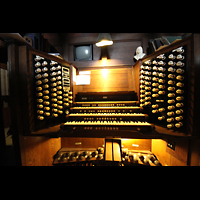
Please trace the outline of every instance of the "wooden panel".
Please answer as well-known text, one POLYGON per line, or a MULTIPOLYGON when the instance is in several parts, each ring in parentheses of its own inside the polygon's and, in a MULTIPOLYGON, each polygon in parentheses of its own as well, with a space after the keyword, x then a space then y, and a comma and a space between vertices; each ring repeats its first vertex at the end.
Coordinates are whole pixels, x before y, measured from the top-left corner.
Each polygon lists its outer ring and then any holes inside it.
POLYGON ((158 158, 162 164, 162 165, 175 166, 187 166, 188 156, 188 140, 186 139, 181 139, 183 140, 178 139, 174 139, 173 142, 175 142, 175 151, 167 147, 167 141, 158 139, 152 139, 152 153, 154 153, 158 158))
POLYGON ((23 134, 28 133, 30 133, 30 124, 31 124, 29 120, 29 105, 31 105, 29 102, 29 98, 28 93, 32 92, 27 89, 30 89, 28 83, 27 84, 27 79, 30 80, 28 69, 29 68, 28 61, 29 57, 28 56, 28 51, 27 46, 19 46, 19 84, 20 89, 23 91, 23 95, 20 96, 21 110, 22 116, 23 130, 23 134))
POLYGON ((200 83, 199 79, 200 75, 200 43, 200 34, 194 34, 194 67, 195 67, 194 72, 194 93, 193 91, 194 97, 194 108, 193 110, 194 114, 193 121, 193 125, 194 135, 199 135, 200 131, 199 121, 199 117, 196 116, 199 116, 200 106, 199 101, 200 103, 200 92, 199 94, 200 83))
POLYGON ((8 63, 7 67, 9 75, 9 83, 10 101, 11 121, 11 129, 13 132, 13 141, 15 156, 16 161, 16 165, 21 165, 21 161, 20 150, 21 150, 19 134, 21 133, 23 129, 21 121, 21 114, 20 97, 21 93, 20 92, 19 86, 18 61, 18 46, 14 44, 12 44, 8 46, 8 63))
POLYGON ((166 145, 167 145, 165 141, 164 140, 152 139, 152 153, 154 153, 162 164, 163 166, 170 165, 170 154, 166 153, 166 145))
POLYGON ((141 42, 142 41, 136 41, 138 40, 134 41, 128 40, 129 41, 119 42, 112 43, 114 44, 111 46, 109 46, 109 52, 108 52, 111 60, 112 59, 126 59, 132 61, 133 64, 133 57, 136 51, 136 49, 137 47, 142 45, 141 42))
POLYGON ((190 166, 200 166, 200 139, 194 139, 196 140, 191 140, 190 145, 190 166))
POLYGON ((132 69, 132 73, 133 79, 132 78, 134 90, 137 94, 138 96, 138 100, 140 100, 139 83, 140 85, 139 80, 139 73, 141 62, 142 61, 138 60, 135 65, 134 65, 132 69))
POLYGON ((91 80, 90 85, 76 86, 76 92, 96 92, 115 91, 130 91, 134 89, 132 78, 132 69, 130 68, 120 68, 118 69, 104 69, 90 70, 91 72, 91 80))
MULTIPOLYGON (((183 140, 185 139, 180 140, 174 139, 172 140, 175 141, 175 151, 167 147, 166 148, 166 152, 170 154, 171 155, 171 159, 174 159, 176 163, 176 160, 180 160, 178 161, 185 163, 183 164, 187 165, 188 153, 188 140, 183 140)), ((174 162, 172 161, 171 161, 172 163, 174 162)))
POLYGON ((103 144, 104 146, 104 138, 68 138, 62 137, 61 140, 61 145, 62 147, 75 148, 97 148, 102 146, 103 144))
POLYGON ((45 137, 34 137, 28 136, 23 138, 24 142, 24 147, 25 151, 21 153, 24 153, 24 160, 22 161, 22 165, 25 166, 52 166, 53 159, 53 155, 61 148, 61 140, 60 138, 56 139, 54 138, 50 139, 45 137))
POLYGON ((121 145, 123 145, 123 148, 128 148, 130 150, 147 150, 151 151, 151 139, 121 139, 121 145))
POLYGON ((112 70, 105 69, 101 70, 95 70, 92 72, 90 88, 91 89, 99 91, 116 91, 119 87, 124 89, 128 88, 128 75, 127 71, 123 70, 112 70))

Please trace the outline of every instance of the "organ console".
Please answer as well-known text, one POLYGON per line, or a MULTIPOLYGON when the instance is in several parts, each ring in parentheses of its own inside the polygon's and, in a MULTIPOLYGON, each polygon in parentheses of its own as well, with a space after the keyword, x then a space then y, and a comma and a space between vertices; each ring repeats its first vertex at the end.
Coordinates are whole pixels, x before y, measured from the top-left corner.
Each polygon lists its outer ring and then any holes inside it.
MULTIPOLYGON (((155 139, 165 139, 162 143, 167 153, 184 162, 184 166, 190 162, 185 149, 189 149, 192 142, 182 149, 183 144, 176 146, 176 150, 170 149, 166 146, 168 139, 177 144, 180 138, 190 140, 199 138, 200 129, 198 116, 200 112, 200 97, 199 93, 200 83, 200 66, 199 61, 200 49, 198 45, 200 41, 200 35, 194 34, 182 40, 178 41, 160 49, 153 53, 137 61, 133 66, 129 66, 126 74, 128 79, 116 83, 121 85, 117 87, 109 87, 109 90, 98 89, 97 83, 107 85, 97 81, 95 85, 80 86, 76 85, 75 77, 79 69, 72 64, 62 59, 39 51, 27 46, 18 46, 17 52, 14 56, 10 56, 9 64, 12 80, 10 81, 12 109, 16 115, 15 120, 12 120, 14 131, 20 132, 20 142, 23 134, 23 144, 28 146, 31 143, 32 137, 36 145, 38 137, 33 136, 45 136, 45 138, 60 138, 106 138, 104 140, 117 138, 140 139, 151 139, 152 149, 158 152, 161 147, 157 148, 157 141, 153 141, 155 139), (18 88, 16 93, 12 91, 14 87, 18 88)), ((90 149, 83 147, 77 150, 68 149, 64 147, 60 149, 60 145, 57 153, 51 151, 51 156, 53 156, 53 165, 62 165, 66 166, 77 165, 111 165, 106 160, 106 155, 107 147, 102 147, 90 149)), ((132 145, 130 149, 120 147, 119 161, 115 165, 133 166, 137 165, 152 166, 160 166, 161 164, 154 153, 137 150, 132 145)), ((92 67, 91 74, 91 84, 95 77, 93 73, 96 70, 102 70, 92 67)), ((112 80, 108 74, 109 79, 103 79, 106 83, 110 84, 112 80)), ((109 75, 109 70, 115 69, 115 66, 107 67, 109 75)), ((124 75, 117 72, 119 74, 117 78, 120 79, 124 75)), ((54 144, 45 147, 54 149, 54 144)), ((96 77, 101 76, 97 73, 96 77)), ((115 148, 113 144, 112 151, 115 148)), ((45 139, 41 139, 42 143, 45 139)), ((42 149, 40 145, 37 146, 42 149)))
MULTIPOLYGON (((197 128, 193 129, 192 123, 197 122, 191 117, 195 111, 195 107, 199 107, 197 103, 193 104, 193 96, 195 96, 193 83, 198 81, 196 70, 198 69, 192 62, 196 60, 196 55, 193 50, 193 41, 192 36, 170 45, 138 61, 132 69, 135 75, 136 85, 136 91, 96 92, 76 92, 76 85, 73 81, 72 69, 72 65, 58 58, 43 54, 39 52, 29 51, 29 55, 32 59, 27 66, 32 73, 28 75, 27 83, 33 90, 27 92, 29 100, 26 104, 26 109, 30 116, 26 134, 36 133, 40 130, 58 125, 60 129, 53 133, 58 136, 81 136, 86 137, 97 134, 102 137, 109 136, 132 137, 159 137, 164 127, 166 133, 170 135, 185 136, 191 136, 197 134, 197 128)), ((194 102, 200 97, 196 96, 194 102)))
MULTIPOLYGON (((92 87, 95 92, 77 91, 75 80, 78 69, 72 64, 61 59, 32 49, 26 46, 20 46, 18 82, 19 86, 23 90, 23 94, 19 98, 21 102, 21 115, 20 119, 23 125, 22 132, 24 136, 46 136, 54 138, 63 137, 111 138, 158 139, 175 137, 176 138, 192 138, 199 137, 200 129, 199 123, 197 118, 200 110, 200 95, 198 94, 200 85, 200 73, 199 58, 200 50, 198 46, 199 36, 192 35, 184 39, 162 48, 151 54, 137 61, 131 69, 133 80, 127 80, 127 82, 134 82, 134 87, 130 88, 126 91, 99 91, 92 87)), ((62 148, 54 157, 53 165, 74 165, 77 163, 84 165, 105 165, 105 153, 99 153, 97 149, 87 152, 88 150, 72 151, 62 148)), ((122 147, 120 165, 161 165, 154 154, 149 153, 130 151, 123 151, 122 147)))

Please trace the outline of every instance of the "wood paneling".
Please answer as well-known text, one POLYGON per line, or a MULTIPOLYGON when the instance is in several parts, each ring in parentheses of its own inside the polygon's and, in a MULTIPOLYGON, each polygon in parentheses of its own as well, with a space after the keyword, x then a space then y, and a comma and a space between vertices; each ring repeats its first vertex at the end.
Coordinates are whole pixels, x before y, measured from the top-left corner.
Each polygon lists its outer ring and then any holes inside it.
POLYGON ((200 139, 194 139, 196 140, 191 140, 190 143, 190 166, 200 166, 200 139))
POLYGON ((151 151, 151 139, 121 139, 121 145, 123 145, 123 148, 128 148, 130 150, 146 150, 151 151))
POLYGON ((45 39, 47 39, 50 45, 52 45, 59 53, 60 51, 61 56, 63 52, 63 45, 62 47, 63 43, 63 39, 62 36, 58 33, 43 33, 44 40, 45 39))
POLYGON ((54 138, 50 139, 45 137, 37 137, 25 136, 27 137, 23 137, 24 149, 21 153, 25 154, 23 155, 22 166, 52 166, 53 159, 53 155, 61 148, 61 138, 56 139, 54 138))
POLYGON ((20 151, 21 147, 19 134, 22 133, 23 129, 23 126, 21 122, 22 118, 21 120, 20 97, 19 80, 18 67, 19 69, 18 62, 18 46, 14 44, 12 44, 7 47, 8 52, 8 63, 7 67, 9 75, 9 86, 10 100, 11 120, 11 125, 10 127, 13 132, 13 137, 12 135, 14 148, 16 163, 16 165, 21 165, 21 160, 20 151))
POLYGON ((139 72, 140 68, 141 62, 139 59, 134 66, 132 68, 132 78, 134 79, 132 79, 134 90, 137 94, 138 96, 138 100, 140 100, 140 91, 139 84, 140 86, 139 77, 140 70, 139 72))
POLYGON ((121 68, 117 69, 103 69, 91 70, 91 80, 90 85, 81 85, 76 86, 76 90, 75 88, 76 93, 79 92, 96 92, 115 91, 131 91, 134 89, 132 73, 132 69, 130 68, 121 68))
POLYGON ((133 58, 136 51, 136 48, 142 44, 141 40, 129 40, 127 41, 122 41, 113 43, 113 45, 109 47, 109 53, 110 59, 125 59, 129 60, 133 65, 133 58))
POLYGON ((152 139, 152 147, 151 145, 152 153, 154 153, 156 155, 164 167, 165 165, 170 166, 187 166, 188 158, 188 153, 189 143, 187 139, 182 139, 182 140, 174 138, 175 146, 175 151, 167 147, 167 141, 159 139, 152 139))
POLYGON ((104 138, 68 138, 62 137, 61 140, 61 145, 62 147, 73 148, 97 148, 102 146, 103 144, 104 146, 104 138))

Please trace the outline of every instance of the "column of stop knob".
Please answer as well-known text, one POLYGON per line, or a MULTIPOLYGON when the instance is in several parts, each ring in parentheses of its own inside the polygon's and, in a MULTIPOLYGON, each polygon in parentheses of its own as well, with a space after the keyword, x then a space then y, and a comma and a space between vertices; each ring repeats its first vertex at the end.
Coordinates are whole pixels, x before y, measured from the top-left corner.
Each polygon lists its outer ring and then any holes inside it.
POLYGON ((168 57, 169 58, 168 67, 169 65, 168 72, 169 72, 168 77, 169 78, 168 83, 168 98, 169 96, 168 103, 168 109, 167 116, 168 114, 167 122, 170 124, 167 124, 167 128, 174 128, 172 127, 180 128, 184 124, 180 121, 184 120, 182 115, 183 111, 182 107, 184 106, 183 99, 184 101, 184 95, 183 97, 184 91, 183 89, 184 85, 183 81, 184 79, 184 74, 185 70, 183 69, 185 65, 186 64, 182 61, 186 58, 181 54, 184 52, 183 46, 179 48, 174 50, 170 53, 168 57))
POLYGON ((51 107, 52 117, 57 117, 60 115, 58 114, 63 114, 63 95, 62 78, 62 66, 58 63, 54 61, 51 61, 50 64, 51 65, 50 69, 51 73, 50 71, 51 93, 51 107))
POLYGON ((49 107, 47 106, 50 104, 49 99, 49 94, 48 71, 48 66, 47 68, 48 63, 44 58, 36 55, 35 59, 34 57, 35 62, 34 67, 36 83, 36 94, 37 100, 36 98, 37 104, 37 119, 42 120, 46 117, 44 116, 48 116, 49 107))
POLYGON ((143 63, 145 64, 141 66, 140 75, 140 106, 147 106, 151 104, 151 74, 151 62, 148 61, 143 63))
POLYGON ((155 58, 154 59, 152 62, 153 66, 152 67, 153 70, 152 75, 153 75, 152 80, 152 101, 154 102, 152 105, 152 113, 154 114, 159 113, 162 115, 158 117, 158 120, 164 120, 165 118, 162 113, 166 110, 165 109, 163 106, 164 99, 163 101, 156 102, 157 99, 160 98, 162 99, 165 94, 165 81, 166 73, 165 75, 166 70, 165 65, 166 65, 165 60, 166 59, 165 54, 161 54, 155 58))

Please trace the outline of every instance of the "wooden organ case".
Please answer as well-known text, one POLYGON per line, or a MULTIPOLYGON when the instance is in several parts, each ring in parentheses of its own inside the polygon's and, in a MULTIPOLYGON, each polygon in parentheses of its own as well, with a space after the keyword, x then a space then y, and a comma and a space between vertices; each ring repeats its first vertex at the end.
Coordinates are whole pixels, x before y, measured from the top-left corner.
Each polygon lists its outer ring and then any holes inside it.
MULTIPOLYGON (((22 123, 21 131, 24 136, 44 136, 52 138, 64 137, 109 138, 159 139, 171 137, 182 138, 194 138, 199 136, 200 128, 198 124, 198 118, 200 107, 200 97, 199 93, 200 83, 199 79, 200 75, 200 60, 199 62, 200 49, 199 45, 200 37, 197 33, 163 48, 137 61, 131 69, 134 77, 135 91, 130 91, 96 92, 76 93, 76 85, 73 81, 73 69, 77 68, 70 63, 61 59, 33 49, 26 46, 19 46, 18 55, 20 56, 15 58, 19 63, 18 67, 12 65, 13 59, 10 62, 10 78, 17 81, 10 83, 11 87, 18 83, 18 90, 22 93, 17 94, 18 102, 21 108, 20 117, 16 123, 22 123), (19 75, 12 75, 14 70, 19 75)), ((15 93, 11 88, 11 92, 15 93)))

